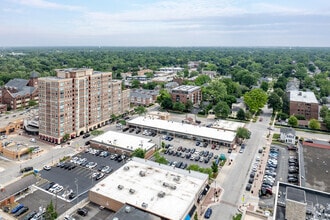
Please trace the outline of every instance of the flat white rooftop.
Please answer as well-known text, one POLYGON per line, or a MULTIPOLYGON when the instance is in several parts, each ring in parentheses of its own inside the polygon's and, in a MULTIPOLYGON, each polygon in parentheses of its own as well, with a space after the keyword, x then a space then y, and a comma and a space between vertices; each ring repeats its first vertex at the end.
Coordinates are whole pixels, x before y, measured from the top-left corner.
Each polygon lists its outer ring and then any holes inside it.
POLYGON ((140 137, 123 133, 111 131, 109 131, 92 139, 92 141, 98 142, 102 144, 111 146, 112 147, 117 147, 126 150, 134 151, 135 149, 140 148, 144 149, 147 151, 151 149, 151 148, 156 144, 151 142, 151 139, 140 137))
POLYGON ((128 121, 128 124, 132 125, 136 125, 142 127, 148 127, 159 130, 164 130, 182 134, 190 135, 195 137, 199 137, 209 139, 216 141, 233 142, 236 136, 236 132, 230 131, 226 131, 218 129, 210 128, 198 125, 194 125, 165 120, 157 119, 150 116, 144 116, 146 117, 141 116, 128 121))
POLYGON ((208 175, 192 171, 177 169, 169 166, 138 158, 134 158, 125 165, 94 186, 91 190, 93 192, 118 201, 122 203, 127 203, 147 211, 166 218, 178 220, 184 219, 189 210, 192 206, 199 193, 203 188, 208 179, 208 175), (162 197, 158 196, 159 192, 164 196, 162 197), (147 204, 147 206, 142 207, 142 203, 147 204))
POLYGON ((318 102, 316 98, 314 93, 312 92, 296 91, 290 91, 290 101, 302 102, 307 103, 318 103, 318 102))
POLYGON ((240 127, 244 127, 245 123, 232 121, 224 120, 217 120, 211 127, 213 128, 225 130, 233 131, 237 132, 235 131, 240 127))

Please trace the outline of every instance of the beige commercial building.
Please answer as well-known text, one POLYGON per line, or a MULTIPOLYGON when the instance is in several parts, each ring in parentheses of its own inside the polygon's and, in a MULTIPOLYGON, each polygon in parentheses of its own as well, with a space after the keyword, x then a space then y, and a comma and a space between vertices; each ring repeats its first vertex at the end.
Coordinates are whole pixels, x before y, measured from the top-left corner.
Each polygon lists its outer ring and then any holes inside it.
POLYGON ((97 72, 92 69, 83 68, 77 69, 71 69, 62 69, 56 70, 58 76, 54 77, 49 77, 39 78, 39 137, 44 140, 54 143, 62 143, 64 136, 68 134, 70 139, 75 137, 104 125, 109 121, 112 115, 119 115, 123 114, 129 110, 129 90, 122 90, 122 82, 112 79, 112 72, 97 72))
POLYGON ((167 165, 156 163, 151 161, 133 157, 131 161, 128 162, 123 166, 95 185, 89 192, 89 198, 92 202, 116 212, 126 205, 148 212, 165 220, 179 220, 190 219, 196 209, 196 202, 198 197, 203 191, 208 182, 208 175, 202 173, 179 169, 167 165))

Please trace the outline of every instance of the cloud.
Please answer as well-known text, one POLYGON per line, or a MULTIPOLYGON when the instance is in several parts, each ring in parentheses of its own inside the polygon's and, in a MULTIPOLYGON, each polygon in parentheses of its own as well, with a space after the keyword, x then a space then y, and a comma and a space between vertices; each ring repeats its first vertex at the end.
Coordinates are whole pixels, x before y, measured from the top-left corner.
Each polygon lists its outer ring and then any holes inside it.
POLYGON ((38 8, 47 9, 65 10, 72 11, 80 11, 84 9, 80 6, 68 5, 64 4, 60 4, 48 1, 42 0, 15 0, 16 3, 26 6, 38 8))

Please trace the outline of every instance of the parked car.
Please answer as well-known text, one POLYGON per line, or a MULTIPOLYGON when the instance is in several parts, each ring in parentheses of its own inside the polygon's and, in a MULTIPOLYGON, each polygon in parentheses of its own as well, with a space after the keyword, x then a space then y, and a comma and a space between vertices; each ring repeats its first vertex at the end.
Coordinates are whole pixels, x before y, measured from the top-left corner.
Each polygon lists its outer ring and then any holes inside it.
POLYGON ((91 135, 89 133, 85 133, 83 136, 83 138, 87 138, 91 135))
POLYGON ((48 183, 48 184, 45 189, 48 191, 49 189, 53 187, 56 183, 55 182, 52 182, 48 183))
POLYGON ((47 171, 51 170, 51 166, 46 165, 42 168, 47 171))
POLYGON ((211 217, 212 213, 212 208, 208 208, 205 213, 204 216, 204 218, 209 219, 211 217))
POLYGON ((12 214, 14 214, 18 212, 18 211, 24 207, 24 205, 22 204, 18 204, 18 205, 14 207, 11 211, 12 214))
POLYGON ((248 191, 250 191, 252 187, 252 184, 248 183, 246 186, 245 190, 248 191))
POLYGON ((88 210, 84 208, 80 208, 77 210, 77 214, 81 215, 82 216, 87 216, 88 212, 88 210))
POLYGON ((28 211, 30 209, 26 206, 24 206, 24 207, 20 209, 20 210, 16 212, 15 217, 18 217, 28 211))
POLYGON ((22 168, 20 171, 21 173, 28 172, 33 170, 33 167, 24 167, 26 168, 22 168))
POLYGON ((36 211, 31 211, 33 212, 28 213, 24 218, 23 220, 29 220, 33 218, 37 213, 36 211))

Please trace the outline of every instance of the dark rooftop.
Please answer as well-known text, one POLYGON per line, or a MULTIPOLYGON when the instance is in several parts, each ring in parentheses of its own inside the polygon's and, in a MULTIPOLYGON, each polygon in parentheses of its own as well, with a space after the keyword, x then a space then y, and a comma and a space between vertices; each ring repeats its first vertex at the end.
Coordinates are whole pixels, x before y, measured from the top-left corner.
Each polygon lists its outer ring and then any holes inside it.
POLYGON ((0 192, 0 202, 21 191, 36 183, 37 181, 36 177, 33 175, 29 175, 25 177, 16 181, 16 182, 10 184, 2 188, 0 192))
POLYGON ((306 198, 305 191, 303 190, 290 187, 287 187, 286 190, 287 190, 286 194, 287 198, 288 199, 299 202, 304 203, 306 202, 306 198))
POLYGON ((122 220, 120 219, 131 220, 161 220, 161 218, 157 216, 134 207, 129 205, 124 205, 121 209, 116 212, 112 219, 114 220, 117 219, 122 220))

